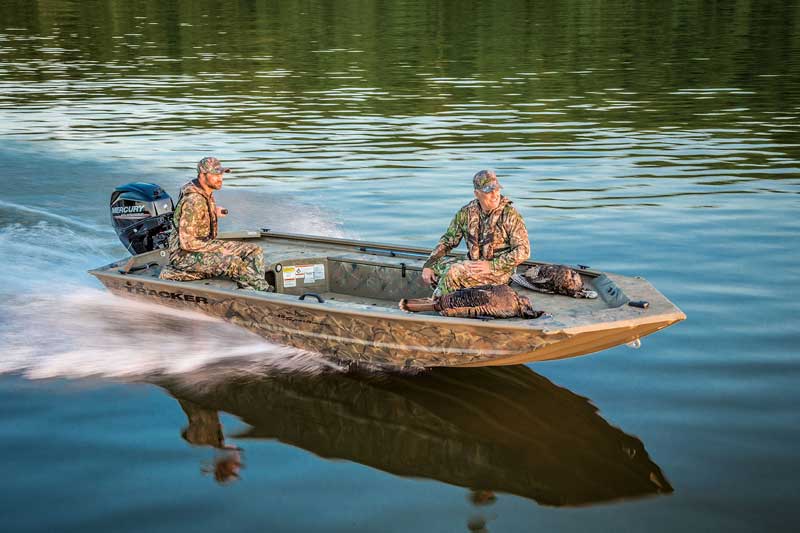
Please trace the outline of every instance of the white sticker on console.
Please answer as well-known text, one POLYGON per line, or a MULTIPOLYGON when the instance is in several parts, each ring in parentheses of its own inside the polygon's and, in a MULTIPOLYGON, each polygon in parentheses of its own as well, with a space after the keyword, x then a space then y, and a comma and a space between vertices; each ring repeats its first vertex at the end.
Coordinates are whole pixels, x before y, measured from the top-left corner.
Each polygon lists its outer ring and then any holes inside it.
POLYGON ((315 273, 315 269, 316 265, 297 265, 295 268, 297 278, 303 278, 305 284, 312 284, 318 279, 315 273))
POLYGON ((282 269, 283 275, 283 287, 296 287, 296 267, 292 266, 287 266, 282 269))

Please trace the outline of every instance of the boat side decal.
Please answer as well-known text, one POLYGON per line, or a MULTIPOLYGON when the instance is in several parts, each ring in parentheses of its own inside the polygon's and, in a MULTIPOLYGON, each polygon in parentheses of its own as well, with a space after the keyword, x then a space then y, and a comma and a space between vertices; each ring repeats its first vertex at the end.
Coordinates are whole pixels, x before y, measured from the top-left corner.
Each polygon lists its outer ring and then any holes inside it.
POLYGON ((128 293, 133 294, 149 296, 154 296, 169 300, 174 300, 178 301, 191 302, 198 304, 209 304, 209 300, 205 297, 182 293, 183 292, 161 291, 157 291, 153 289, 147 289, 141 286, 124 285, 122 286, 128 293))

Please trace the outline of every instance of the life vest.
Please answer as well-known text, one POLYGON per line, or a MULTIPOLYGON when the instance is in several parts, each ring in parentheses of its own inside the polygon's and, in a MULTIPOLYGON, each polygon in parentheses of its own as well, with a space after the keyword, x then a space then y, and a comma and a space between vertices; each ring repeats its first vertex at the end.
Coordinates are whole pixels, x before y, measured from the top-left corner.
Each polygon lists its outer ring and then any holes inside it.
POLYGON ((472 260, 493 260, 495 251, 495 231, 501 223, 501 218, 506 214, 506 206, 512 203, 507 198, 502 197, 498 207, 490 213, 487 217, 481 217, 481 208, 477 199, 468 204, 467 213, 467 226, 465 235, 469 258, 472 260), (484 230, 484 224, 488 231, 484 230), (483 226, 481 220, 483 218, 483 226))
POLYGON ((198 194, 202 196, 205 201, 209 216, 210 225, 208 239, 216 239, 218 232, 218 219, 216 211, 216 204, 213 197, 205 194, 195 179, 189 182, 182 187, 177 204, 175 208, 172 220, 173 230, 177 233, 179 229, 182 212, 183 202, 184 198, 191 194, 198 194))

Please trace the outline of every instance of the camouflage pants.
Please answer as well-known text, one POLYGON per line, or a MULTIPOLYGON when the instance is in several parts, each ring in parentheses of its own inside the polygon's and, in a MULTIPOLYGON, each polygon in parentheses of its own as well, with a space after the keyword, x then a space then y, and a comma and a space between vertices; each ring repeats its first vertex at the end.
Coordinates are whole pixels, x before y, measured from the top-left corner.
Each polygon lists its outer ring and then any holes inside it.
POLYGON ((237 241, 229 241, 222 243, 221 251, 209 252, 190 252, 180 251, 170 254, 170 264, 162 269, 160 279, 183 281, 190 281, 220 276, 232 279, 242 288, 248 288, 263 291, 269 291, 271 287, 265 279, 265 266, 262 249, 258 245, 237 241))
POLYGON ((473 287, 481 285, 503 285, 508 283, 513 272, 494 271, 487 273, 478 273, 474 271, 473 262, 468 260, 457 261, 452 258, 443 258, 431 267, 437 277, 437 284, 434 294, 438 296, 443 296, 459 289, 473 287))

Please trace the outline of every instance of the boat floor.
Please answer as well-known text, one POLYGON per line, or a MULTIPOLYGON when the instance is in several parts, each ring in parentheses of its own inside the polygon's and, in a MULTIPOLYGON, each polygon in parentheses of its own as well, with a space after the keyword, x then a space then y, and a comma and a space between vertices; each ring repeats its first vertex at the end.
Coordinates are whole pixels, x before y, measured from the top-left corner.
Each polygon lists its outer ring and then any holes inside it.
MULTIPOLYGON (((535 309, 543 311, 555 319, 564 318, 575 315, 576 309, 580 309, 580 314, 589 314, 608 309, 608 304, 600 298, 594 299, 577 299, 561 295, 550 294, 534 291, 512 284, 512 288, 519 294, 526 296, 531 300, 535 309)), ((326 301, 333 302, 341 306, 362 309, 369 308, 385 310, 392 310, 403 313, 398 306, 399 301, 395 299, 382 299, 330 291, 324 291, 316 293, 326 301)), ((219 278, 211 278, 197 281, 177 282, 191 286, 239 291, 237 284, 229 279, 219 278)), ((154 265, 145 271, 140 272, 133 275, 158 279, 161 265, 154 265)), ((530 319, 514 318, 496 319, 506 323, 525 322, 530 322, 530 319)), ((596 289, 590 277, 584 280, 586 287, 596 289)), ((440 316, 436 311, 415 313, 421 315, 440 316)))

